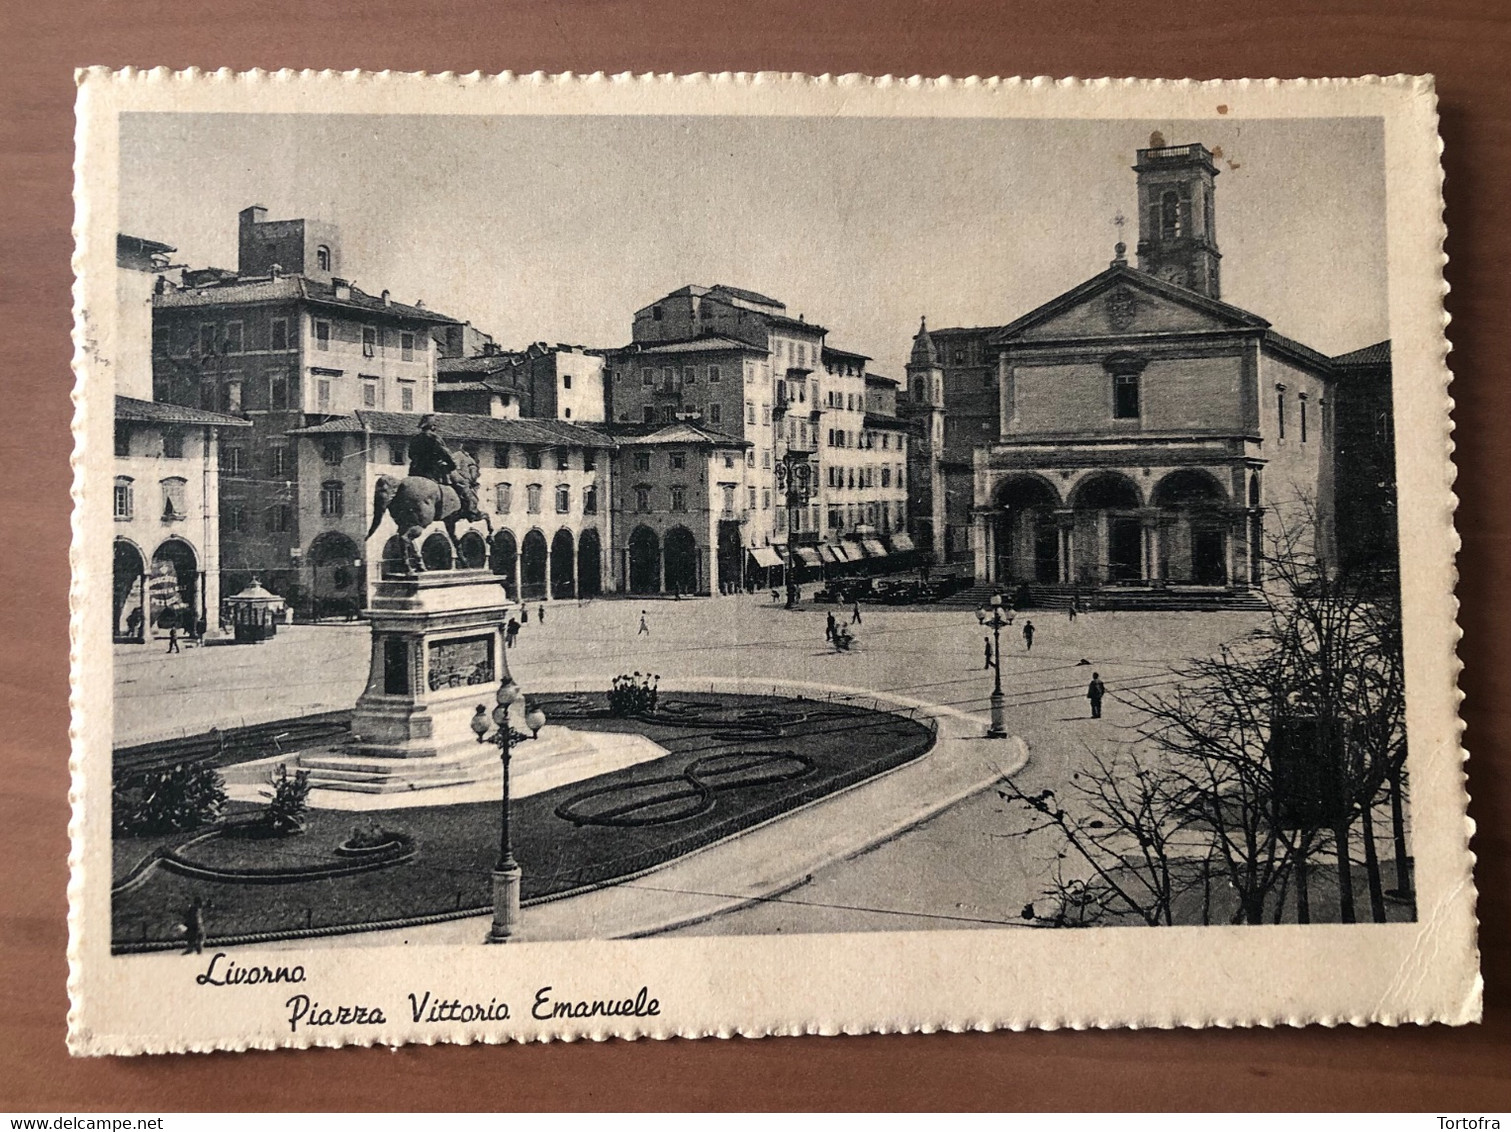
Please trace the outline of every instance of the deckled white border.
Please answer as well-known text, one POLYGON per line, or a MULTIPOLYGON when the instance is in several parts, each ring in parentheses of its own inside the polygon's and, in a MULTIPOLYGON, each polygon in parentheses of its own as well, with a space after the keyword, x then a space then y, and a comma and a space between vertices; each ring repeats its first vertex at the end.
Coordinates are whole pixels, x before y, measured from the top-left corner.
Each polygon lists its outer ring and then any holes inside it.
POLYGON ((79 73, 76 179, 71 661, 69 1046, 76 1055, 408 1042, 979 1030, 1073 1027, 1465 1022, 1479 1018, 1481 997, 1459 704, 1450 413, 1441 160, 1431 78, 1197 81, 806 76, 781 74, 528 76, 289 71, 217 72, 93 68, 79 73), (328 968, 326 1000, 343 1000, 334 985, 434 985, 429 973, 443 967, 456 994, 469 990, 468 977, 527 1008, 532 986, 577 977, 582 995, 653 983, 673 1010, 656 1023, 546 1027, 519 1023, 507 1029, 391 1027, 292 1039, 279 1026, 234 1025, 235 1010, 261 1015, 249 990, 210 998, 192 991, 193 962, 108 955, 109 641, 99 647, 104 618, 95 607, 108 587, 108 553, 83 538, 108 505, 85 475, 91 458, 108 467, 109 445, 89 443, 111 427, 113 325, 89 321, 86 310, 113 311, 114 114, 122 110, 455 114, 751 114, 922 117, 1205 118, 1222 101, 1229 119, 1366 115, 1386 117, 1388 229, 1407 651, 1409 759, 1421 916, 1417 924, 1091 930, 1076 932, 931 932, 522 944, 504 948, 352 948, 309 954, 328 968))

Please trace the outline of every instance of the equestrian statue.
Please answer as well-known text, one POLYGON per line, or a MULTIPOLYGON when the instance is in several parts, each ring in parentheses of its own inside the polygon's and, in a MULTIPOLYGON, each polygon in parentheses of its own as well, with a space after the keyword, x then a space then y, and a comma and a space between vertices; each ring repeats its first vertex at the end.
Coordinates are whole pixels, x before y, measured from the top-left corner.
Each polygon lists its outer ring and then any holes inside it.
POLYGON ((490 521, 477 504, 478 461, 464 449, 450 450, 441 437, 435 417, 428 414, 421 419, 418 434, 410 441, 408 475, 402 479, 385 475, 379 476, 375 486, 372 524, 366 536, 371 539, 386 515, 392 516, 407 547, 406 556, 411 566, 420 567, 417 541, 429 526, 440 521, 455 545, 458 521, 483 522, 492 534, 490 521))

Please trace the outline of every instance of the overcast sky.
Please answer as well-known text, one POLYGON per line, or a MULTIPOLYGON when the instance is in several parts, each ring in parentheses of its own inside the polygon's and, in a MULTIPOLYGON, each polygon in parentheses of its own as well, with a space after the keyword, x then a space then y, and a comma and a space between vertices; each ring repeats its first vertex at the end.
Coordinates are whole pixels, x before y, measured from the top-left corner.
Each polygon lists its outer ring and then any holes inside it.
POLYGON ((134 114, 122 117, 120 229, 177 246, 176 263, 236 267, 236 213, 251 203, 266 205, 270 219, 318 217, 341 226, 344 273, 371 294, 383 290, 475 324, 511 348, 537 339, 607 347, 629 341, 633 311, 683 284, 730 284, 769 294, 830 331, 829 343, 873 356, 876 371, 899 377, 920 315, 934 326, 1004 324, 1101 270, 1112 256, 1115 214, 1126 214, 1129 249, 1136 243, 1135 152, 1157 128, 1171 145, 1195 140, 1222 151, 1216 209, 1225 300, 1264 316, 1279 330, 1331 355, 1387 338, 1383 129, 1378 119, 1236 122, 676 117, 464 117, 134 114))

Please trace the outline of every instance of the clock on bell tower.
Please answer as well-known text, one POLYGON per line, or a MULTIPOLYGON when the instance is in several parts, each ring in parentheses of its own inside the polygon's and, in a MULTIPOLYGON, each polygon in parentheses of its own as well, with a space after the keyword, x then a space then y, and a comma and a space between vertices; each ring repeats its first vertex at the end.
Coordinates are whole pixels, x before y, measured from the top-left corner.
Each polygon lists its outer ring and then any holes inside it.
POLYGON ((1137 252, 1139 269, 1174 285, 1184 287, 1213 298, 1220 298, 1220 258, 1215 231, 1215 179, 1218 173, 1211 153, 1202 144, 1166 145, 1158 134, 1151 137, 1151 148, 1138 150, 1137 178, 1139 202, 1139 237, 1137 252))

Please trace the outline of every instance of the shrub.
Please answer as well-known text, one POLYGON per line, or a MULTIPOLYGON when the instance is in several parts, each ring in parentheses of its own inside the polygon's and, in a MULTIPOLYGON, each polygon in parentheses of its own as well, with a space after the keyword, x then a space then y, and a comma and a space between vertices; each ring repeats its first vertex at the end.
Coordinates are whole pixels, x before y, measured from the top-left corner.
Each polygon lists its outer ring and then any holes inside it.
POLYGON ((269 777, 269 783, 272 788, 269 803, 261 818, 262 824, 272 832, 282 835, 301 832, 303 828, 303 818, 308 808, 308 796, 311 788, 309 771, 300 769, 290 776, 287 764, 280 762, 277 772, 269 777))
POLYGON ((631 675, 622 675, 615 678, 608 697, 610 714, 621 717, 630 717, 655 713, 659 696, 658 685, 660 675, 642 674, 637 672, 631 675))
POLYGON ((214 822, 227 802, 223 778, 213 767, 202 764, 180 763, 167 768, 137 772, 118 779, 113 789, 112 818, 114 833, 126 836, 144 836, 192 830, 214 822))

